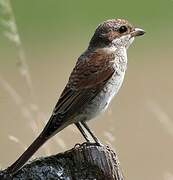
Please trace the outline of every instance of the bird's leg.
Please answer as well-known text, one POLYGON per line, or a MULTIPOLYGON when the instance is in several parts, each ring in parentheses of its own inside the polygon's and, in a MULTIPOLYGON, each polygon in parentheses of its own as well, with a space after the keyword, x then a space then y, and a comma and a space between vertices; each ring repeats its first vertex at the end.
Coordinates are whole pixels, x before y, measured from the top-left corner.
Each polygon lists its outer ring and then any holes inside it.
POLYGON ((76 125, 76 126, 79 130, 87 142, 90 142, 89 137, 87 135, 80 122, 78 122, 74 124, 76 125))
POLYGON ((101 146, 102 145, 98 138, 95 136, 88 126, 85 121, 82 121, 81 123, 87 131, 91 136, 96 143, 97 144, 101 146))

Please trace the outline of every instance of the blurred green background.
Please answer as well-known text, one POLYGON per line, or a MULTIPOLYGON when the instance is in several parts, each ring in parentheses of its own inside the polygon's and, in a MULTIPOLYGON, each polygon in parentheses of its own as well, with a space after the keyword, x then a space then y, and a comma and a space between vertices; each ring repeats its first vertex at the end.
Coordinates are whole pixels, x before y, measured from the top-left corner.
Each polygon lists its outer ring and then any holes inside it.
MULTIPOLYGON (((83 1, 75 0, 71 1, 63 0, 13 0, 11 4, 26 57, 33 84, 34 97, 30 95, 26 81, 19 72, 18 61, 18 51, 13 42, 3 35, 7 31, 1 23, 0 32, 0 144, 0 165, 3 169, 16 159, 33 140, 41 130, 48 118, 65 84, 78 56, 87 48, 90 39, 97 25, 105 20, 115 18, 125 18, 135 25, 143 29, 147 32, 145 36, 137 39, 128 51, 128 68, 123 86, 119 93, 110 106, 108 111, 89 124, 104 144, 108 144, 115 148, 119 155, 119 159, 126 179, 131 180, 173 180, 173 122, 172 99, 173 85, 172 81, 173 73, 172 69, 173 65, 173 51, 172 47, 173 41, 173 1, 169 0, 137 1, 138 0, 122 1, 110 0, 106 1, 94 0, 83 1)), ((48 142, 36 155, 38 156, 60 152, 73 147, 76 143, 84 141, 83 140, 75 127, 69 127, 48 142)), ((0 19, 3 20, 2 14, 0 19)))

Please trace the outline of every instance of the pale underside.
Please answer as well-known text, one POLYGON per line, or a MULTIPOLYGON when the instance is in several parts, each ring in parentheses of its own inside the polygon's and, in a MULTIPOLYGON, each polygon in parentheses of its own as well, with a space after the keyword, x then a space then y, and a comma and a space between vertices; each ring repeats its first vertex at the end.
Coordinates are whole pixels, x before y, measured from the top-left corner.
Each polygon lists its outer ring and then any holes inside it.
POLYGON ((95 117, 100 113, 105 111, 113 98, 118 92, 123 82, 125 74, 125 72, 127 68, 127 59, 126 48, 123 47, 118 50, 117 48, 115 52, 114 66, 115 72, 105 85, 103 89, 99 92, 97 96, 83 108, 80 111, 76 117, 74 117, 74 120, 77 121, 81 121, 85 120, 86 121, 91 119, 95 117))

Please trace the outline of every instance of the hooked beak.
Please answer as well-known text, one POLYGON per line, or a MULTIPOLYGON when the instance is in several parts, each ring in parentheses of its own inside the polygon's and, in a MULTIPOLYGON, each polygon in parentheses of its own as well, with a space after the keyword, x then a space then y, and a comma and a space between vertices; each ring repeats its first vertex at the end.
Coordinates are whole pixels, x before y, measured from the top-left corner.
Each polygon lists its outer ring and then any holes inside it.
POLYGON ((144 30, 139 28, 135 28, 131 33, 131 37, 141 36, 144 35, 145 31, 144 30))

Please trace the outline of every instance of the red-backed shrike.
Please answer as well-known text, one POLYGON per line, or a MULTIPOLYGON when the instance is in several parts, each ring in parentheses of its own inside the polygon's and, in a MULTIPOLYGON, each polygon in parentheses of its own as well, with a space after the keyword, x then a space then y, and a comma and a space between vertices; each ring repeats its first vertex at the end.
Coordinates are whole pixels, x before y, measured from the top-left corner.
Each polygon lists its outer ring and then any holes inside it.
POLYGON ((112 19, 104 22, 97 27, 86 51, 79 57, 75 66, 69 78, 69 80, 62 93, 59 99, 47 124, 41 133, 36 139, 20 157, 17 161, 7 168, 7 172, 12 174, 22 167, 26 162, 38 149, 41 146, 49 139, 57 133, 69 125, 74 123, 78 128, 87 141, 89 141, 86 131, 92 136, 94 141, 99 144, 98 140, 90 130, 87 125, 86 122, 106 110, 110 102, 119 90, 122 84, 127 66, 127 49, 133 41, 136 36, 140 36, 144 34, 144 31, 131 25, 128 21, 121 19, 112 19))

